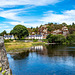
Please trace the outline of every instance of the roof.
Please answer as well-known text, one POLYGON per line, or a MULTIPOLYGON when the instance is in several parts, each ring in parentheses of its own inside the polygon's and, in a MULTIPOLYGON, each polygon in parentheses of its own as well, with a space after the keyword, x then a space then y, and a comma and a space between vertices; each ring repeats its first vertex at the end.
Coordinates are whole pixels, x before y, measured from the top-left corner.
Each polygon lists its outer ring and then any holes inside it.
POLYGON ((29 35, 29 37, 42 37, 42 35, 29 35))
POLYGON ((4 35, 5 39, 6 37, 9 38, 10 37, 11 38, 14 36, 12 35, 4 35))

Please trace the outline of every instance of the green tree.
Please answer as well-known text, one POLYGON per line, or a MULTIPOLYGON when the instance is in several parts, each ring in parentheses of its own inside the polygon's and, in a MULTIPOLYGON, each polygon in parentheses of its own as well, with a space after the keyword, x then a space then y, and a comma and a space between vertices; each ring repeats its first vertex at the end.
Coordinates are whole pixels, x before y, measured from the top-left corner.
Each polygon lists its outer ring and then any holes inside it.
POLYGON ((63 34, 60 34, 56 35, 55 43, 56 41, 56 43, 60 43, 60 44, 64 43, 66 39, 65 36, 61 35, 63 34))
POLYGON ((73 21, 72 25, 75 25, 73 21))
POLYGON ((33 29, 33 27, 30 28, 33 29))
POLYGON ((5 29, 0 35, 3 36, 4 36, 5 33, 7 36, 7 33, 5 29))
POLYGON ((10 34, 16 35, 20 40, 22 37, 25 37, 29 35, 29 33, 26 27, 22 25, 17 25, 12 29, 14 30, 11 30, 10 34))
POLYGON ((49 44, 50 43, 54 43, 56 38, 56 35, 50 34, 49 34, 46 39, 48 39, 49 44))
POLYGON ((70 44, 73 43, 71 44, 75 43, 75 34, 71 34, 69 35, 68 35, 66 39, 68 40, 70 44))
POLYGON ((49 34, 47 37, 49 43, 57 43, 61 44, 65 42, 65 40, 66 40, 64 36, 60 34, 57 35, 49 34))
POLYGON ((38 34, 38 25, 35 30, 35 33, 38 34))
POLYGON ((67 26, 67 24, 66 23, 62 23, 63 26, 67 26))

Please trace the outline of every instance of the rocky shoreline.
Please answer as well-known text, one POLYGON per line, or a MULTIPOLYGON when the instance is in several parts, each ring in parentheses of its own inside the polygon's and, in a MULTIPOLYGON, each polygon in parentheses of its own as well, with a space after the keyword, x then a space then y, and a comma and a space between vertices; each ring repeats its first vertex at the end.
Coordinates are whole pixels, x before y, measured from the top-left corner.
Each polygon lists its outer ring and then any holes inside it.
POLYGON ((0 37, 0 75, 12 75, 12 72, 10 68, 9 69, 9 64, 7 56, 7 53, 3 42, 1 42, 3 39, 4 38, 0 37), (2 40, 1 41, 1 39, 2 39, 2 40))

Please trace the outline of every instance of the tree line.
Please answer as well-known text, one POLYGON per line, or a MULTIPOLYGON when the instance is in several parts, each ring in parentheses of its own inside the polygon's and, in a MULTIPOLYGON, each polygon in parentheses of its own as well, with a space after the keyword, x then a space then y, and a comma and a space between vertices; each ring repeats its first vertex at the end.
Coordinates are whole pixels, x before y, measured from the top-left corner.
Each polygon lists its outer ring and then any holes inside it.
MULTIPOLYGON (((68 27, 69 33, 69 34, 66 38, 62 35, 52 35, 50 33, 48 37, 47 35, 48 42, 54 42, 59 43, 57 42, 61 43, 66 42, 67 43, 71 43, 75 42, 74 38, 75 36, 75 25, 73 22, 71 25, 67 25, 66 23, 59 24, 55 23, 47 23, 49 24, 45 24, 48 29, 48 31, 52 32, 53 31, 57 29, 60 29, 61 30, 63 26, 64 26, 68 27)), ((0 33, 0 36, 4 36, 4 34, 9 35, 9 34, 12 35, 13 33, 13 35, 18 37, 20 39, 24 37, 26 37, 30 34, 31 36, 33 31, 35 34, 33 35, 38 34, 39 34, 38 30, 39 32, 39 27, 37 27, 33 28, 35 27, 27 28, 23 25, 19 25, 21 24, 17 25, 9 32, 11 33, 7 33, 4 29, 4 31, 0 33)), ((40 25, 40 27, 42 26, 44 25, 40 25)))

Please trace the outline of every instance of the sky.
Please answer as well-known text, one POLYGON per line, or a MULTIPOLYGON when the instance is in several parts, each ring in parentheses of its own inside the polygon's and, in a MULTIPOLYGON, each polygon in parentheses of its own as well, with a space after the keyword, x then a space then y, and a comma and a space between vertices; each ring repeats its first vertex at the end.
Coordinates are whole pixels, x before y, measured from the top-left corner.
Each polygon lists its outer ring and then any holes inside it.
POLYGON ((5 30, 9 33, 13 28, 15 25, 20 24, 21 24, 27 27, 34 27, 46 24, 51 22, 56 23, 62 23, 64 22, 68 24, 73 24, 71 23, 75 22, 75 0, 1 0, 0 3, 0 33, 4 30, 5 30))

